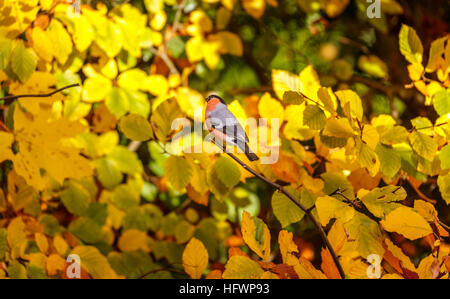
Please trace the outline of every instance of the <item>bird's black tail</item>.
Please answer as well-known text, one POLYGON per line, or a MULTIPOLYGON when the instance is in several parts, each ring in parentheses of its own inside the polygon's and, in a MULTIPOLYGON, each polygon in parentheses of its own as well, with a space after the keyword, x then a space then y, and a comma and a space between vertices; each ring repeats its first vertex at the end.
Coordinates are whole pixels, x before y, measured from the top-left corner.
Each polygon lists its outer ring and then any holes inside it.
POLYGON ((255 161, 259 159, 259 158, 256 154, 251 151, 247 143, 245 145, 245 154, 250 161, 255 161))

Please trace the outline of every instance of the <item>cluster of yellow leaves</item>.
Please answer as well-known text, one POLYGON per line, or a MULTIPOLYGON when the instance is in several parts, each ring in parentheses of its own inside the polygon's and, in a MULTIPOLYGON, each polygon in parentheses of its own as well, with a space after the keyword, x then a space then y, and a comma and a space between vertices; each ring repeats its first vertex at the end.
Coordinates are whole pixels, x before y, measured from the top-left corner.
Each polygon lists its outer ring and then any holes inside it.
POLYGON ((186 31, 191 37, 186 44, 186 54, 190 62, 197 62, 203 60, 210 69, 214 69, 219 63, 221 54, 229 54, 239 56, 243 56, 243 47, 242 42, 239 36, 229 31, 223 30, 227 26, 232 14, 231 11, 224 7, 219 7, 215 26, 218 32, 212 33, 214 26, 212 21, 204 11, 200 9, 191 12, 189 18, 189 23, 186 27, 186 31))

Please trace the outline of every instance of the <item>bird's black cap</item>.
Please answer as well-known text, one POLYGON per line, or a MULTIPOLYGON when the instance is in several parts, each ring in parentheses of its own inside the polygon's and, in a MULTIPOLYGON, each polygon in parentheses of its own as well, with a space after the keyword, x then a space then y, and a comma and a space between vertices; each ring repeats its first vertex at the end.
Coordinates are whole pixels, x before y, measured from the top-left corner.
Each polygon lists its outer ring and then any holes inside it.
POLYGON ((220 99, 219 100, 220 102, 224 104, 226 104, 222 98, 217 95, 213 94, 211 95, 210 95, 206 98, 206 102, 210 102, 208 101, 214 98, 220 99))

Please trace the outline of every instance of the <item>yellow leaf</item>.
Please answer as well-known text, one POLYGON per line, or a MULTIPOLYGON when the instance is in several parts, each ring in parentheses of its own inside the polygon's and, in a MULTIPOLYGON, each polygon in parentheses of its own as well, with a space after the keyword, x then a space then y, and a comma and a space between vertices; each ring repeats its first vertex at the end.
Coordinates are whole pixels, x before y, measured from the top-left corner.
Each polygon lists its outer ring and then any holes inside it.
POLYGON ((358 141, 357 144, 358 151, 357 156, 357 160, 361 167, 365 167, 369 172, 372 177, 374 177, 378 172, 380 168, 380 161, 377 154, 376 155, 375 151, 366 144, 358 141))
POLYGON ((424 69, 422 64, 416 63, 412 63, 414 64, 409 64, 407 67, 409 75, 409 76, 413 81, 417 81, 421 79, 424 69))
POLYGON ((430 73, 435 71, 438 67, 440 62, 442 62, 442 54, 444 54, 444 45, 448 38, 448 36, 444 36, 444 37, 436 39, 431 43, 429 55, 428 63, 426 67, 426 71, 430 73))
POLYGON ((53 276, 63 272, 66 267, 66 260, 64 259, 60 256, 56 254, 52 254, 47 258, 46 267, 49 276, 53 276))
POLYGON ((421 238, 434 232, 432 231, 430 226, 423 217, 412 209, 405 206, 401 206, 390 213, 386 216, 384 220, 381 220, 381 223, 385 230, 392 232, 396 232, 402 235, 411 240, 421 238))
POLYGON ((84 81, 82 93, 82 99, 87 102, 98 102, 104 99, 111 89, 112 87, 112 82, 108 79, 100 75, 96 75, 96 76, 88 78, 84 81))
POLYGON ((188 161, 184 157, 171 156, 165 161, 164 168, 164 172, 167 179, 175 189, 180 190, 186 187, 190 180, 193 172, 192 167, 188 161))
POLYGON ((232 16, 232 11, 229 9, 223 6, 222 6, 217 10, 216 27, 218 30, 222 30, 226 28, 232 16))
POLYGON ((40 57, 48 62, 51 62, 53 58, 54 52, 53 43, 48 33, 40 28, 41 27, 34 27, 32 31, 33 48, 40 57))
POLYGON ((76 246, 70 253, 79 255, 81 263, 81 267, 85 268, 90 275, 94 278, 101 279, 115 279, 119 278, 115 272, 110 265, 107 259, 96 247, 92 246, 76 246))
MULTIPOLYGON (((75 44, 76 48, 79 52, 84 52, 91 44, 95 37, 94 29, 88 19, 82 14, 80 15, 71 17, 69 21, 73 22, 72 35, 73 40, 75 44)), ((70 26, 69 29, 70 31, 70 26)))
POLYGON ((53 18, 48 28, 48 33, 52 41, 52 45, 55 57, 58 62, 62 65, 68 60, 69 55, 72 51, 72 40, 70 36, 66 30, 60 22, 53 18))
POLYGON ((417 273, 419 274, 419 278, 422 279, 431 279, 433 275, 431 271, 431 267, 434 261, 435 261, 435 256, 434 258, 433 254, 429 254, 429 255, 421 260, 419 265, 417 269, 417 273))
POLYGON ((283 96, 286 91, 301 91, 302 85, 299 76, 296 75, 283 70, 277 70, 272 70, 272 75, 273 89, 278 98, 281 100, 283 99, 283 96))
POLYGON ((322 87, 317 90, 317 97, 321 103, 322 103, 326 110, 332 114, 332 115, 335 114, 337 107, 337 100, 335 95, 331 89, 332 88, 322 87))
POLYGON ((41 253, 46 254, 47 251, 49 247, 48 241, 45 235, 41 233, 36 233, 35 236, 36 243, 38 247, 41 252, 41 253))
POLYGON ((280 126, 283 122, 284 116, 284 111, 283 107, 280 102, 275 99, 272 98, 269 93, 265 93, 261 98, 258 104, 258 108, 260 116, 268 121, 269 125, 272 123, 272 119, 277 119, 280 126))
POLYGON ((66 255, 69 248, 69 246, 64 238, 59 234, 55 236, 53 240, 53 245, 58 253, 59 255, 64 256, 66 255))
POLYGON ((203 37, 201 36, 196 36, 189 39, 186 43, 186 54, 189 61, 190 62, 195 62, 199 61, 203 59, 203 52, 202 48, 204 41, 203 37))
POLYGON ((321 86, 320 85, 319 77, 312 65, 308 65, 301 71, 299 75, 299 79, 301 83, 301 87, 300 91, 311 99, 315 101, 317 101, 317 95, 318 91, 321 86))
POLYGON ((3 1, 0 9, 0 13, 2 17, 2 21, 0 27, 0 36, 4 36, 12 39, 15 38, 27 29, 35 19, 38 12, 39 11, 38 0, 19 0, 15 1, 3 1))
POLYGON ((12 151, 11 150, 11 146, 14 140, 14 136, 11 134, 6 132, 0 131, 0 163, 6 160, 11 160, 14 156, 12 151))
POLYGON ((154 13, 150 21, 150 24, 151 28, 157 31, 159 31, 164 28, 165 25, 167 20, 167 16, 164 10, 159 10, 158 12, 154 13))
POLYGON ((409 26, 402 24, 402 26, 399 35, 399 45, 400 51, 410 63, 422 63, 423 53, 423 48, 422 43, 415 30, 409 26))
POLYGON ((297 245, 293 242, 293 236, 292 232, 289 232, 285 230, 281 230, 278 237, 278 240, 280 248, 280 252, 282 256, 283 263, 288 264, 288 255, 289 255, 294 252, 297 253, 299 252, 297 245))
POLYGON ((321 196, 323 197, 318 197, 315 204, 316 206, 320 221, 323 226, 327 225, 330 220, 334 218, 339 219, 344 223, 350 220, 355 214, 355 210, 343 202, 333 197, 329 196, 321 196))
POLYGON ((410 271, 415 272, 416 270, 415 266, 414 265, 411 261, 409 257, 405 255, 401 249, 402 248, 397 247, 392 241, 387 238, 386 237, 384 241, 385 243, 388 251, 401 262, 401 267, 404 268, 408 269, 410 271))
POLYGON ((433 205, 423 200, 415 200, 414 203, 414 208, 423 218, 429 222, 433 222, 435 220, 435 216, 437 216, 437 212, 433 205))
POLYGON ((304 258, 301 257, 298 261, 298 263, 294 265, 294 269, 300 279, 325 279, 327 278, 323 273, 322 271, 316 269, 309 261, 304 258))
POLYGON ((208 265, 208 261, 209 257, 206 249, 202 242, 195 238, 192 238, 188 243, 185 248, 183 252, 182 257, 183 267, 185 271, 192 279, 197 279, 201 278, 202 274, 208 265))
POLYGON ((231 32, 227 31, 221 31, 220 33, 214 34, 208 36, 208 40, 213 41, 217 41, 219 44, 219 52, 222 54, 229 54, 238 56, 242 56, 243 54, 243 47, 242 42, 239 36, 231 32))
POLYGON ((20 216, 13 219, 9 224, 7 230, 7 239, 9 247, 11 250, 11 257, 14 259, 21 257, 23 255, 27 241, 25 229, 25 224, 20 216))
POLYGON ((241 229, 243 238, 245 242, 249 247, 252 250, 259 256, 266 261, 268 261, 270 256, 270 234, 269 230, 267 226, 263 221, 256 217, 252 218, 248 212, 244 210, 242 217, 242 225, 241 229))
POLYGON ((242 4, 246 12, 252 16, 253 18, 257 19, 261 18, 264 13, 265 9, 265 0, 242 0, 242 4))
POLYGON ((225 279, 259 279, 265 272, 258 263, 245 256, 235 255, 230 258, 225 266, 225 270, 222 276, 225 279))
POLYGON ((148 91, 152 94, 156 96, 161 96, 166 95, 169 89, 169 85, 167 80, 164 76, 154 74, 156 75, 151 75, 147 77, 143 83, 143 88, 140 88, 148 91))
POLYGON ((216 40, 213 40, 209 39, 203 43, 201 51, 202 49, 204 59, 207 66, 211 69, 213 69, 219 64, 220 60, 220 42, 216 40))
POLYGON ((194 36, 198 36, 202 35, 207 32, 210 32, 213 28, 213 24, 211 20, 203 10, 198 9, 190 13, 189 20, 192 23, 186 27, 186 31, 191 35, 194 36))
POLYGON ((151 242, 151 237, 147 236, 146 232, 135 229, 130 229, 121 233, 118 243, 118 248, 122 251, 134 251, 141 250, 145 252, 149 252, 150 250, 149 246, 149 242, 151 242))
POLYGON ((321 0, 320 3, 321 7, 330 18, 334 18, 341 14, 350 2, 349 0, 321 0))
POLYGON ((341 103, 341 107, 343 108, 344 112, 349 119, 353 117, 359 119, 357 120, 362 121, 363 113, 363 109, 361 100, 359 96, 354 91, 350 90, 340 90, 335 93, 341 103))
POLYGON ((354 136, 354 132, 347 118, 331 118, 326 121, 325 127, 323 131, 323 135, 342 138, 348 138, 354 136))
POLYGON ((66 178, 78 178, 91 175, 93 170, 89 160, 80 155, 80 149, 74 147, 67 139, 74 137, 83 131, 86 128, 78 122, 71 122, 64 118, 49 122, 48 118, 50 111, 40 104, 39 113, 31 118, 20 109, 14 109, 14 126, 16 133, 16 139, 19 145, 20 150, 14 157, 13 162, 17 173, 26 179, 28 184, 39 190, 43 189, 45 185, 45 177, 50 177, 60 183, 66 178), (46 169, 45 173, 41 173, 41 169, 46 169))
POLYGON ((147 74, 143 70, 139 69, 131 69, 121 73, 118 78, 118 85, 123 88, 127 88, 129 89, 136 90, 140 89, 145 90, 148 88, 153 88, 156 84, 160 89, 159 82, 153 82, 147 78, 147 74))

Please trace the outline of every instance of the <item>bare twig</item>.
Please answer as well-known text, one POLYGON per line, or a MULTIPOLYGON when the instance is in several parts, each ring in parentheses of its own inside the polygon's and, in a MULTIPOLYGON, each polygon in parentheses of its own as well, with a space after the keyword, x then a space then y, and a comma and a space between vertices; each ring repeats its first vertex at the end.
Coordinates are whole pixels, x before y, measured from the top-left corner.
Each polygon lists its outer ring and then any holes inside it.
POLYGON ((315 218, 312 214, 311 210, 307 208, 297 199, 290 193, 278 184, 268 179, 264 176, 251 168, 233 154, 228 152, 226 153, 245 169, 257 177, 261 180, 272 186, 285 195, 305 213, 313 223, 319 232, 323 241, 328 249, 340 274, 341 278, 345 278, 345 274, 336 254, 331 245, 326 235, 326 234, 321 225, 315 218))
POLYGON ((162 59, 169 69, 171 74, 180 74, 180 73, 174 64, 170 59, 167 54, 166 51, 159 51, 155 48, 154 47, 150 47, 149 49, 151 53, 158 57, 162 59))
POLYGON ((440 225, 448 232, 450 233, 450 226, 449 226, 444 223, 438 218, 437 217, 437 221, 439 224, 440 225))
POLYGON ((0 100, 4 100, 5 102, 12 101, 18 98, 33 97, 49 97, 53 95, 66 89, 74 87, 79 86, 79 83, 75 83, 58 89, 49 93, 43 94, 29 94, 17 95, 13 95, 7 96, 0 98, 0 100))
POLYGON ((174 20, 172 28, 172 36, 176 31, 177 33, 178 29, 180 22, 179 23, 181 16, 182 10, 183 10, 185 6, 187 1, 185 0, 183 0, 178 6, 174 19, 174 20))

